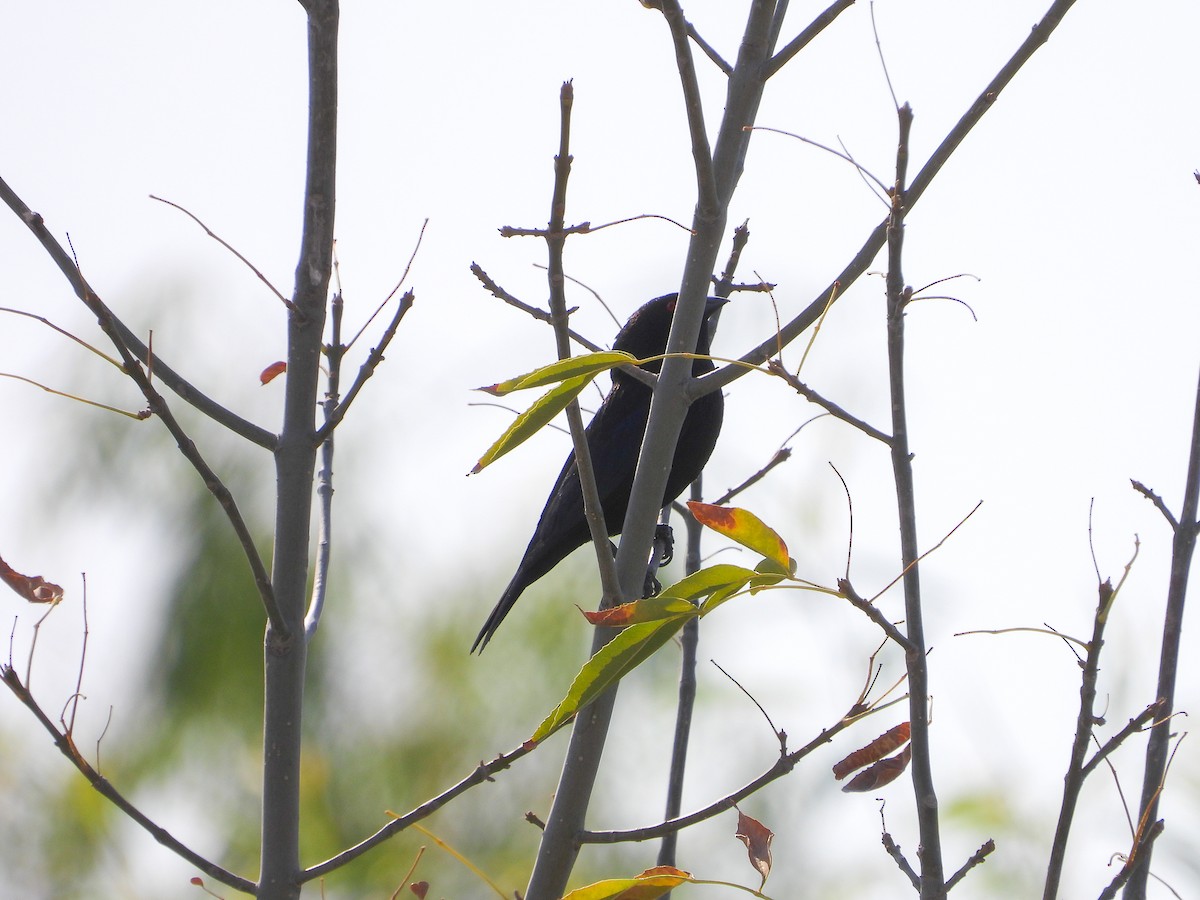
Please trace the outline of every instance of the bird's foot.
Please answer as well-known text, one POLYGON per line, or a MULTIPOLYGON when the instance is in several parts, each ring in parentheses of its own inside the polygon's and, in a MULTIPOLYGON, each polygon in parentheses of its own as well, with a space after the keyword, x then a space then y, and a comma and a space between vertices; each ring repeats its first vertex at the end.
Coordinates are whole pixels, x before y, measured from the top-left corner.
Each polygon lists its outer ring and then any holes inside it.
POLYGON ((669 524, 661 523, 656 526, 654 541, 655 550, 661 549, 658 566, 664 566, 670 563, 673 559, 674 543, 673 530, 669 524))
POLYGON ((643 599, 656 596, 661 592, 662 588, 661 584, 653 573, 648 571, 645 580, 643 590, 643 599))

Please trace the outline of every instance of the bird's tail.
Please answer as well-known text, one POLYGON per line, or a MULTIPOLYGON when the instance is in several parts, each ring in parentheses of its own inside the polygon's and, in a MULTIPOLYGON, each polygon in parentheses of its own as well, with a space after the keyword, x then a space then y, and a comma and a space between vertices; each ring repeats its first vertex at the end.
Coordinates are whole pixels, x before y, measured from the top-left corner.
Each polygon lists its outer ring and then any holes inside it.
POLYGON ((509 584, 488 617, 477 636, 471 648, 471 653, 483 651, 502 622, 514 605, 527 584, 519 570, 517 574, 509 584))

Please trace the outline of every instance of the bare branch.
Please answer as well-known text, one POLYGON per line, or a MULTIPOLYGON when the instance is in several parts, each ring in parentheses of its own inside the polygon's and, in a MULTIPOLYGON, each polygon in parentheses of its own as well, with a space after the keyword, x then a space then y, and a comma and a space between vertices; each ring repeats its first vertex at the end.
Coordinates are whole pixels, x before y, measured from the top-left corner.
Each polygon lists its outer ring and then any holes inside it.
POLYGON ((840 14, 853 5, 854 0, 836 0, 827 9, 818 16, 795 38, 776 53, 769 63, 766 74, 768 78, 776 73, 793 58, 837 18, 840 14))
POLYGON ((767 368, 770 373, 779 377, 803 397, 825 409, 828 413, 860 430, 865 434, 880 441, 886 445, 890 445, 892 438, 877 428, 851 414, 839 405, 828 400, 787 371, 777 360, 772 359, 767 362, 767 368))
POLYGON ((384 841, 431 815, 457 797, 476 785, 492 780, 493 775, 507 768, 534 749, 535 745, 527 743, 486 763, 481 762, 470 774, 451 787, 405 814, 396 817, 368 838, 328 859, 302 871, 298 880, 302 883, 321 877, 343 866, 384 841))
POLYGON ((0 177, 0 196, 35 236, 70 284, 78 297, 97 317, 99 324, 121 355, 125 372, 133 377, 131 369, 136 361, 152 366, 155 374, 180 398, 219 424, 263 448, 273 451, 277 437, 269 431, 239 416, 199 391, 158 357, 153 355, 143 342, 105 305, 84 278, 76 262, 50 233, 41 215, 31 210, 0 177))
POLYGON ((946 891, 948 892, 963 879, 968 872, 977 865, 983 863, 988 855, 995 851, 996 847, 994 840, 988 839, 963 865, 959 870, 946 881, 946 891))
POLYGON ((196 853, 143 813, 114 788, 110 782, 91 766, 78 750, 70 734, 56 727, 21 681, 10 665, 0 665, 0 677, 20 702, 30 710, 50 735, 56 747, 88 781, 92 787, 146 831, 158 842, 214 879, 245 893, 255 894, 256 884, 226 870, 196 853))
MULTIPOLYGON (((483 268, 476 263, 471 263, 471 271, 489 292, 506 303, 519 309, 538 320, 554 325, 553 315, 546 311, 525 303, 514 296, 496 283, 486 272, 483 268)), ((568 328, 568 333, 572 340, 592 352, 599 352, 602 348, 574 330, 568 328)))

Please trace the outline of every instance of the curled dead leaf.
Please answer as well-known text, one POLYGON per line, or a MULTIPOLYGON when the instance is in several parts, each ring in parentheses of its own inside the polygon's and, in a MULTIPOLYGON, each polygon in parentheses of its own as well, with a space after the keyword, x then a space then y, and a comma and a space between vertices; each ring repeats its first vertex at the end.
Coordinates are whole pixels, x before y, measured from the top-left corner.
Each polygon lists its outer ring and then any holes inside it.
POLYGON ((0 558, 0 578, 17 593, 29 602, 34 603, 56 603, 60 601, 64 593, 63 588, 56 584, 46 581, 41 575, 27 576, 15 571, 0 558))

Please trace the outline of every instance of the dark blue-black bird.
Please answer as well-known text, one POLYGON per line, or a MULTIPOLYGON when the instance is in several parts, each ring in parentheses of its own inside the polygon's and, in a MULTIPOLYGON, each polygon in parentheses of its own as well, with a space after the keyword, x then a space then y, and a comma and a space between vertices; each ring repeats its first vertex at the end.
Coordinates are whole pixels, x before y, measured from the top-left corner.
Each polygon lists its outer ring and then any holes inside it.
MULTIPOLYGON (((587 427, 586 434, 608 534, 616 535, 623 526, 652 397, 651 388, 626 372, 614 368, 611 389, 587 427)), ((573 451, 566 461, 551 492, 518 569, 480 631, 471 649, 482 651, 523 591, 590 539, 573 451)), ((714 449, 723 419, 723 397, 718 389, 696 400, 686 412, 660 508, 669 504, 700 474, 714 449)), ((640 359, 664 354, 677 302, 677 294, 668 294, 649 301, 633 314, 614 340, 614 349, 625 351, 640 359)), ((711 297, 707 303, 695 351, 700 354, 710 353, 710 319, 725 301, 711 297)), ((715 368, 711 360, 695 360, 692 375, 699 375, 715 368)), ((655 373, 661 369, 661 360, 642 367, 655 373)))

